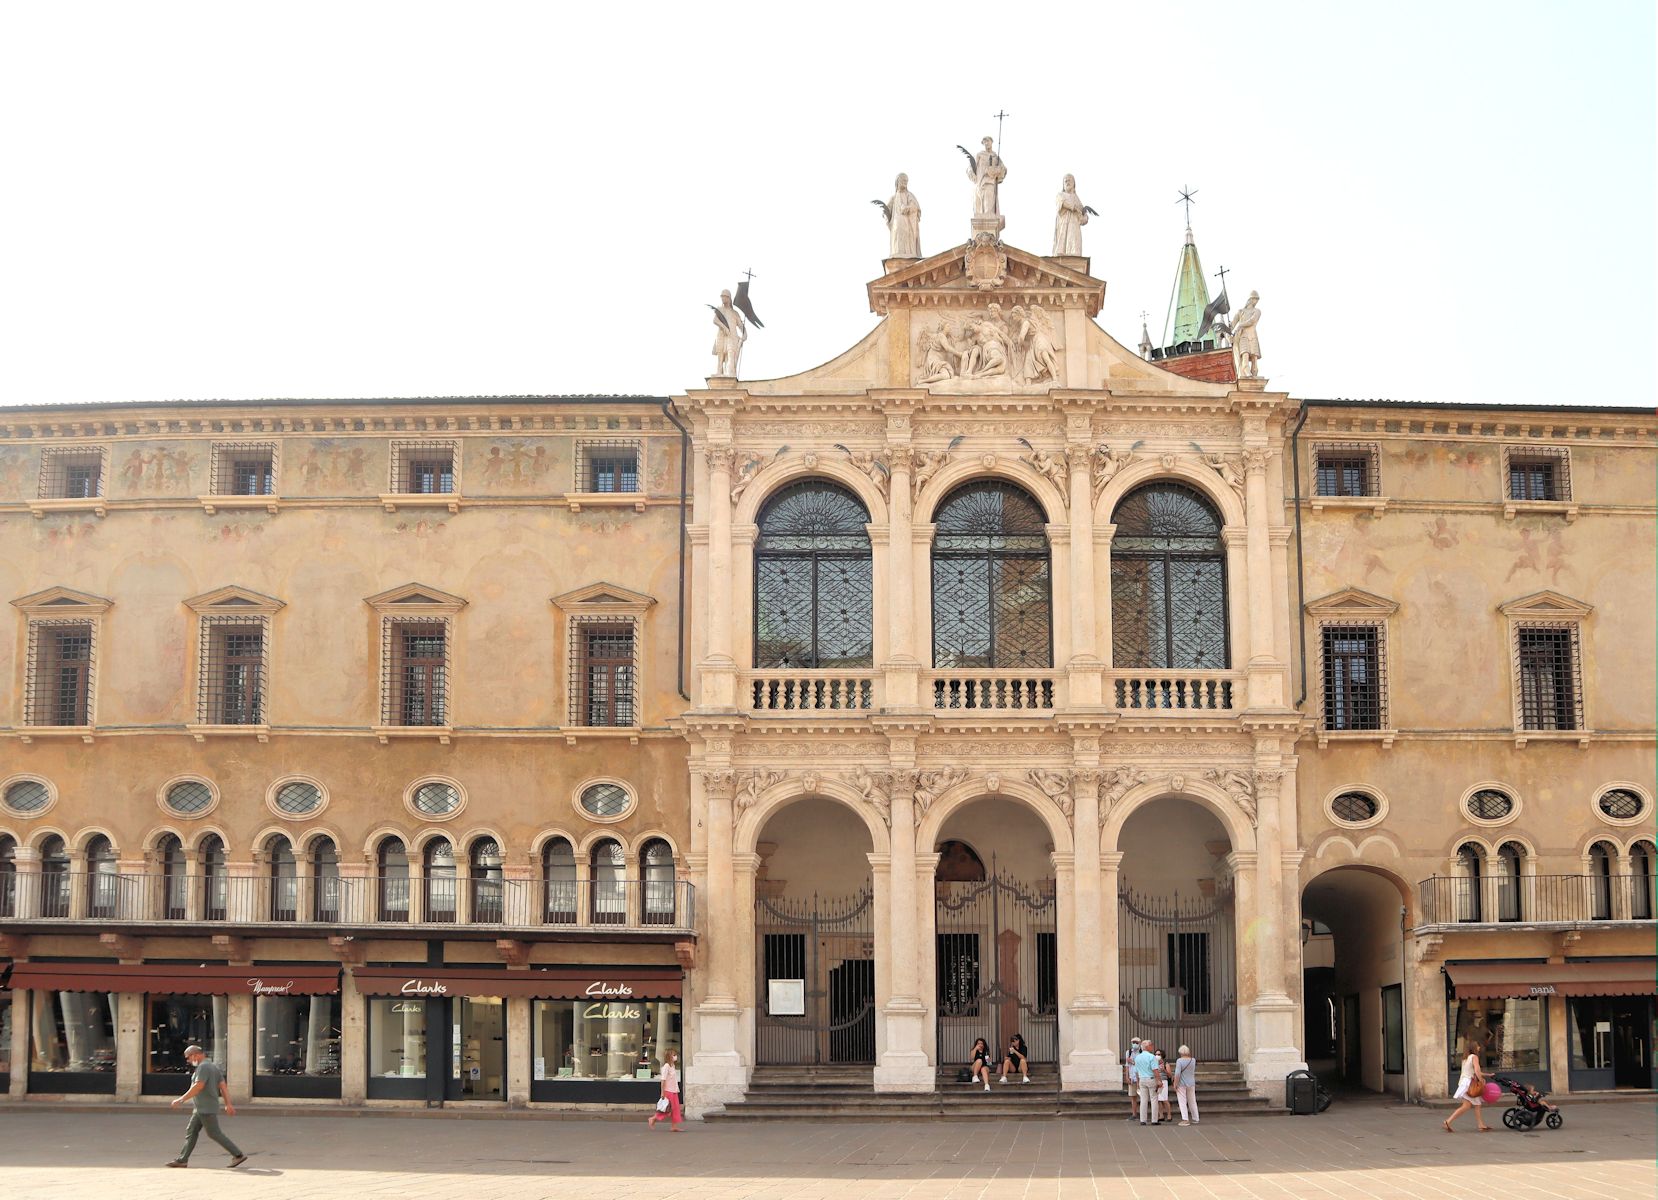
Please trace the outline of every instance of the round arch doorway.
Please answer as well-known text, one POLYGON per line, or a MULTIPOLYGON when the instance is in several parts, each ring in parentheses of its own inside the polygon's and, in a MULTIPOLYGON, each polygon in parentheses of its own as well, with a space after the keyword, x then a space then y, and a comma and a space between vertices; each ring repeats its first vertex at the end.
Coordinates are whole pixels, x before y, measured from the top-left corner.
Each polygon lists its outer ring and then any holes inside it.
POLYGON ((770 815, 757 842, 761 857, 755 890, 756 1064, 766 1066, 870 1065, 876 1061, 876 969, 874 947, 874 900, 869 855, 872 848, 868 829, 850 809, 835 800, 814 797, 798 800, 770 815))
POLYGON ((1406 1049, 1403 923, 1409 899, 1408 887, 1392 873, 1362 865, 1343 865, 1321 873, 1305 885, 1302 894, 1302 953, 1305 1055, 1313 1069, 1336 1076, 1347 1086, 1376 1093, 1405 1091, 1406 1049))

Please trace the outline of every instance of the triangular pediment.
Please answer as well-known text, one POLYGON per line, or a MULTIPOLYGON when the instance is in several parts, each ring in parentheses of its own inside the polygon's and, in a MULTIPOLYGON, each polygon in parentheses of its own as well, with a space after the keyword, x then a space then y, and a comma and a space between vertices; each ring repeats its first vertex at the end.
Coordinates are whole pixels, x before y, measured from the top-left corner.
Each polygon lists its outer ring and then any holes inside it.
POLYGON ((416 582, 410 582, 366 598, 365 602, 377 609, 396 613, 451 614, 457 612, 468 603, 465 599, 430 586, 416 582))
POLYGON ((629 615, 639 615, 657 602, 653 597, 606 582, 598 582, 552 597, 549 601, 563 612, 579 611, 587 614, 598 611, 629 615))
POLYGON ((1090 317, 1099 315, 1107 284, 1087 274, 1081 266, 1087 259, 1050 259, 1007 245, 978 246, 966 243, 927 258, 887 263, 894 269, 868 285, 871 310, 881 315, 896 307, 930 307, 945 303, 961 303, 976 297, 994 299, 1005 305, 1036 304, 1056 308, 1081 305, 1090 317))
POLYGON ((230 611, 266 615, 273 613, 285 606, 285 601, 236 585, 228 585, 186 600, 185 605, 196 612, 213 611, 217 612, 230 611))
POLYGON ((1389 616, 1398 610, 1398 603, 1358 588, 1348 588, 1309 602, 1305 606, 1308 613, 1317 616, 1333 615, 1381 617, 1389 616))
POLYGON ((106 598, 64 587, 59 586, 46 589, 15 599, 11 603, 24 612, 34 614, 50 614, 56 616, 84 613, 89 616, 99 614, 107 610, 114 603, 106 598))
POLYGON ((1499 611, 1508 617, 1545 618, 1580 618, 1586 616, 1594 610, 1591 606, 1551 590, 1543 590, 1508 602, 1499 606, 1499 611))

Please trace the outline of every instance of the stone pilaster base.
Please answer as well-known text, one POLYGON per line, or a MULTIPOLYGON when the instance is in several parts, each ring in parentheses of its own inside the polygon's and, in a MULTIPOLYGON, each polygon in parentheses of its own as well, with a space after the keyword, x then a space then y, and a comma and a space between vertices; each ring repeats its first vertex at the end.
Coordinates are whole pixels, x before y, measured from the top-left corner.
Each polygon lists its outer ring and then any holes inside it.
POLYGON ((753 1072, 737 1047, 742 1025, 742 1011, 733 1003, 709 1003, 695 1009, 698 1026, 697 1051, 686 1072, 683 1097, 689 1116, 698 1117, 709 1111, 722 1110, 726 1104, 743 1100, 753 1072))
POLYGON ((898 998, 889 1002, 883 1011, 885 1022, 885 1046, 873 1075, 874 1090, 878 1093, 933 1093, 936 1089, 936 1072, 923 1046, 928 1030, 927 1014, 924 1006, 914 1000, 898 998))
POLYGON ((1252 1007, 1255 1030, 1252 1049, 1242 1067, 1245 1080, 1253 1093, 1266 1097, 1272 1104, 1282 1106, 1286 1095, 1285 1078, 1290 1072, 1307 1067, 1300 1049, 1295 1043, 1296 1005, 1286 996, 1262 996, 1252 1007))
POLYGON ((1078 996, 1069 1007, 1073 1047, 1061 1067, 1061 1089, 1067 1091, 1091 1091, 1120 1090, 1122 1083, 1122 1069, 1115 1050, 1110 1044, 1113 1007, 1100 996, 1078 996))

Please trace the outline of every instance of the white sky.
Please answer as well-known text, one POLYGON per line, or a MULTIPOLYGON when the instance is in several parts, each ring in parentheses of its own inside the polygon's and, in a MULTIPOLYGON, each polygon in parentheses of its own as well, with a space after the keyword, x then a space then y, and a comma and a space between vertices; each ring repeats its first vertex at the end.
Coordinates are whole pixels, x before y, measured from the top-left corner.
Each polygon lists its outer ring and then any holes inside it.
POLYGON ((872 327, 864 284, 879 275, 886 230, 872 205, 905 169, 922 204, 924 253, 965 241, 971 196, 957 142, 973 147, 1005 106, 1008 241, 1041 254, 1050 250, 1054 192, 1067 171, 1099 216, 1084 231, 1095 274, 1109 281, 1102 325, 1132 347, 1145 308, 1159 334, 1182 233, 1179 186, 1199 189, 1192 219, 1206 270, 1227 266, 1234 298, 1261 291, 1263 374, 1296 396, 1651 405, 1654 401, 1655 30, 1652 0, 1343 3, 813 4, 311 3, 13 2, 0 9, 0 142, 7 179, 0 278, 0 404, 153 399, 683 391, 712 369, 709 303, 751 266, 761 319, 742 366, 749 379, 794 373, 838 355, 872 327))

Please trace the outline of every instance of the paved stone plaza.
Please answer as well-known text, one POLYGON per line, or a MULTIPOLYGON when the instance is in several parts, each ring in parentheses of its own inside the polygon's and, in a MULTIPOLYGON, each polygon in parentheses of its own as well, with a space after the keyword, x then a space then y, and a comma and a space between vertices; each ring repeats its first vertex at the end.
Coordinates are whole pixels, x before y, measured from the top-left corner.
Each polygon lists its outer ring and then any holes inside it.
POLYGON ((1446 1137, 1437 1127, 1444 1111, 1355 1102, 1317 1118, 1249 1118, 1198 1128, 1142 1129, 1125 1121, 862 1124, 693 1124, 679 1137, 637 1122, 348 1116, 341 1118, 244 1113, 226 1125, 252 1157, 244 1169, 228 1172, 223 1153, 204 1138, 189 1171, 166 1170, 160 1165, 175 1152, 186 1118, 179 1114, 8 1110, 0 1115, 0 1154, 7 1196, 27 1200, 57 1197, 312 1197, 363 1196, 495 1198, 810 1198, 1188 1197, 1497 1198, 1652 1197, 1657 1187, 1658 1107, 1646 1102, 1566 1105, 1567 1127, 1556 1133, 1468 1132, 1446 1137))

